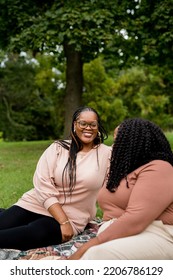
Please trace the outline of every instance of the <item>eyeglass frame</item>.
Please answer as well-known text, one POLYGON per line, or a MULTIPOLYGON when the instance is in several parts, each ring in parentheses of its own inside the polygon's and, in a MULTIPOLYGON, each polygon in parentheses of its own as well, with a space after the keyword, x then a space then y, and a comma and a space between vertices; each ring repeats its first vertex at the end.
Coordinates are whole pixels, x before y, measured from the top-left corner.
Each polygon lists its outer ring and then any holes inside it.
POLYGON ((80 128, 83 129, 87 128, 88 126, 92 129, 98 129, 98 122, 97 121, 89 123, 86 123, 88 122, 78 120, 78 121, 75 122, 78 123, 80 128), (81 122, 84 122, 85 124, 85 125, 81 127, 81 122), (92 127, 92 125, 95 125, 95 127, 92 127))

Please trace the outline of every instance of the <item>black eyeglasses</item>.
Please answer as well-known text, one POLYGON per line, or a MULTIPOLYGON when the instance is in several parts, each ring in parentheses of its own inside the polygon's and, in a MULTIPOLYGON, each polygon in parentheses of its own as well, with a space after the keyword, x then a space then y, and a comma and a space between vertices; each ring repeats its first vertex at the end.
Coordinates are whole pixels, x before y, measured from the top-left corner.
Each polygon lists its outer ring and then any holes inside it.
POLYGON ((98 123, 96 122, 88 123, 84 121, 77 121, 77 123, 78 123, 80 128, 83 129, 87 128, 88 126, 92 129, 97 129, 98 127, 98 123))

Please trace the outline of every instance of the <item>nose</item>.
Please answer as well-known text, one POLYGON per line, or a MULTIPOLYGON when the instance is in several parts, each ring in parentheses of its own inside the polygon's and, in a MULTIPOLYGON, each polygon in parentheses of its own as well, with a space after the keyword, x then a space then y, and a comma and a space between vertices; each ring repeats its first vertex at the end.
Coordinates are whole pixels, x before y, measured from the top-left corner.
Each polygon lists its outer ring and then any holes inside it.
POLYGON ((91 129, 91 128, 90 124, 87 124, 86 129, 91 129))

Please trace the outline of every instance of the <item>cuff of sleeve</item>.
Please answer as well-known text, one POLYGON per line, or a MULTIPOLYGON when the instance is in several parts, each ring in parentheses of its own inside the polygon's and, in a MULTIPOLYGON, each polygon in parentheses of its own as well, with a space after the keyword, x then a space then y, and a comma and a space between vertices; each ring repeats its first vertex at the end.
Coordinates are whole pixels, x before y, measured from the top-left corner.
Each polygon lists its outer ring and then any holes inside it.
POLYGON ((44 203, 44 207, 47 209, 52 205, 56 203, 59 203, 58 199, 55 197, 50 197, 52 198, 48 198, 44 203))

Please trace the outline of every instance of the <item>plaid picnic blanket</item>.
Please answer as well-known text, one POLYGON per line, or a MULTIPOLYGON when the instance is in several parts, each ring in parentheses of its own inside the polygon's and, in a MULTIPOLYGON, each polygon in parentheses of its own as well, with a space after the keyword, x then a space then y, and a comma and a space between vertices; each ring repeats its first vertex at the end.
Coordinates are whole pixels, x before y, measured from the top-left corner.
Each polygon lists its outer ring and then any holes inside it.
POLYGON ((3 260, 39 260, 43 258, 49 257, 51 258, 55 257, 61 259, 65 259, 76 251, 82 244, 95 237, 97 233, 101 220, 100 219, 96 219, 88 224, 84 231, 69 241, 58 245, 54 245, 46 247, 38 248, 25 251, 6 249, 0 249, 0 259, 3 260))

